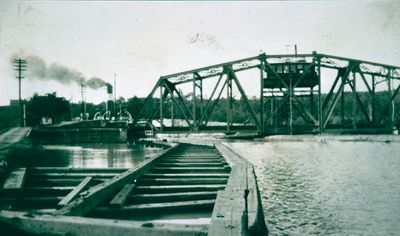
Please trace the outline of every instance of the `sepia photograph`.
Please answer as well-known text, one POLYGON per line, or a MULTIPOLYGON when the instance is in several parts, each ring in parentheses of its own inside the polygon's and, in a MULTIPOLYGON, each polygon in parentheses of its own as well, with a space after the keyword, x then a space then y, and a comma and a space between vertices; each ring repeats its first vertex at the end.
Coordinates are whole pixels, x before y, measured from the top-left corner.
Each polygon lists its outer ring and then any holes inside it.
POLYGON ((309 0, 241 1, 19 1, 3 0, 0 6, 0 235, 85 235, 209 236, 399 235, 400 227, 400 2, 395 0, 357 0, 315 1, 309 0))

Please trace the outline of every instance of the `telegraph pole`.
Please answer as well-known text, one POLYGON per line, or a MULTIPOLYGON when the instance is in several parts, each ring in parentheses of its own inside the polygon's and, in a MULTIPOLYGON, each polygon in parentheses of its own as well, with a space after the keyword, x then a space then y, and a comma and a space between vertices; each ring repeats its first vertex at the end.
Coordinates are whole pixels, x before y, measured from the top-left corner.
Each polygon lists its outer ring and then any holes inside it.
POLYGON ((13 63, 14 67, 14 70, 17 71, 17 78, 19 82, 19 98, 20 116, 20 126, 23 127, 25 126, 25 121, 23 107, 21 96, 21 81, 24 77, 22 76, 22 72, 27 70, 27 61, 23 59, 14 59, 13 63))
POLYGON ((114 73, 114 92, 113 90, 114 96, 113 111, 115 114, 116 112, 116 73, 114 73))

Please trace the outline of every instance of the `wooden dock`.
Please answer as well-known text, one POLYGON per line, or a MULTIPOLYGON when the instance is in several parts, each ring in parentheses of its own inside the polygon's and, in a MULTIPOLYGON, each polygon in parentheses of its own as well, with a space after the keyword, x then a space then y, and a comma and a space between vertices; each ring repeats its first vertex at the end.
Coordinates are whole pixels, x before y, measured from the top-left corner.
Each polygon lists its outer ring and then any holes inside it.
POLYGON ((231 235, 267 235, 258 191, 252 166, 248 162, 244 165, 240 157, 224 146, 206 146, 186 144, 174 144, 157 155, 148 159, 131 169, 110 168, 98 169, 70 168, 24 168, 14 170, 4 183, 0 198, 0 222, 30 233, 39 234, 65 233, 76 235, 143 235, 219 235, 230 230, 231 235), (179 220, 186 214, 200 214, 209 219, 209 223, 190 223, 183 221, 179 223, 161 222, 157 219, 172 219, 178 216, 179 220), (250 189, 247 206, 245 211, 244 192, 250 189))

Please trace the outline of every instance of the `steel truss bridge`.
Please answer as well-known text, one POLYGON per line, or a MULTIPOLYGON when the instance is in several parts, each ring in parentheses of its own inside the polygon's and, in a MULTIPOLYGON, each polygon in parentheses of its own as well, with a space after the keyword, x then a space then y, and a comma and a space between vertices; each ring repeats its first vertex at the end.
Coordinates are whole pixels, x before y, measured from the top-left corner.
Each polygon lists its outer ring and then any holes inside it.
POLYGON ((278 133, 323 133, 334 129, 344 131, 377 133, 378 132, 392 132, 400 119, 400 108, 395 103, 399 104, 400 76, 400 67, 313 52, 309 54, 269 55, 265 54, 168 75, 161 76, 146 99, 139 115, 134 120, 131 130, 138 130, 151 127, 157 132, 224 132, 253 131, 261 134, 278 133), (242 123, 234 122, 232 113, 236 110, 233 88, 241 98, 241 109, 245 111, 246 118, 242 123), (212 125, 210 119, 218 103, 225 98, 223 109, 226 116, 224 122, 217 125, 212 125), (242 84, 246 80, 259 88, 259 94, 256 99, 249 99, 242 84), (255 78, 240 78, 237 72, 256 70, 255 78), (213 84, 212 89, 205 90, 203 83, 208 81, 213 84), (351 114, 345 114, 345 104, 351 104, 351 114), (321 93, 322 87, 329 92, 321 93), (208 98, 204 97, 204 92, 208 92, 208 98), (177 124, 176 120, 179 116, 181 122, 177 124), (186 91, 180 88, 185 87, 186 91), (346 99, 351 101, 346 103, 346 99))

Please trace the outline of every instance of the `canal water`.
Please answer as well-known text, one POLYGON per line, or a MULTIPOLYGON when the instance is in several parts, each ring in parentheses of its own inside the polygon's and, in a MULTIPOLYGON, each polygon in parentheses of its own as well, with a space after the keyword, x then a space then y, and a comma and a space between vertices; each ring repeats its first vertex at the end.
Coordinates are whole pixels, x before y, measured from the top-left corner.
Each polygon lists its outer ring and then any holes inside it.
POLYGON ((25 160, 29 166, 69 167, 96 168, 109 168, 113 167, 120 168, 130 168, 140 163, 147 158, 154 156, 162 150, 161 148, 144 148, 137 146, 127 146, 127 144, 118 144, 113 143, 109 144, 90 144, 68 145, 46 145, 34 150, 34 155, 31 156, 29 160, 25 160))
POLYGON ((351 142, 327 141, 323 142, 237 142, 228 144, 254 164, 262 197, 265 217, 271 235, 400 235, 400 142, 387 143, 383 142, 351 142))

